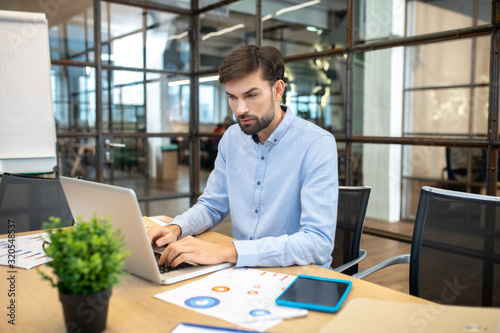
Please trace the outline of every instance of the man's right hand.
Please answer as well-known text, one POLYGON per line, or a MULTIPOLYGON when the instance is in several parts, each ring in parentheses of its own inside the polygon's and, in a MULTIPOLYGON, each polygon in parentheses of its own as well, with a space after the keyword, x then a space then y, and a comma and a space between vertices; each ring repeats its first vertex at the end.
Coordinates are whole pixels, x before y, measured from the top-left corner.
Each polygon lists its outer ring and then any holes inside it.
POLYGON ((152 243, 154 242, 155 245, 160 247, 174 242, 181 236, 181 230, 180 226, 171 224, 173 225, 160 226, 156 226, 148 229, 147 233, 150 241, 152 243))

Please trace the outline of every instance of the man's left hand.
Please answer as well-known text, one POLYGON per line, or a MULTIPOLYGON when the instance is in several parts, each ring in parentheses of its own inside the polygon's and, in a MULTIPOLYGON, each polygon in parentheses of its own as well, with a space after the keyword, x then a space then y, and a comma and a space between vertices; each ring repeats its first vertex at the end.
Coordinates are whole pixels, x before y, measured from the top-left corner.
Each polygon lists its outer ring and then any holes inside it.
POLYGON ((166 260, 169 266, 175 267, 184 262, 188 261, 203 265, 217 264, 226 262, 235 263, 237 262, 237 253, 233 243, 232 242, 220 243, 212 243, 201 240, 188 235, 187 237, 169 244, 161 256, 158 262, 159 265, 163 265, 166 260))

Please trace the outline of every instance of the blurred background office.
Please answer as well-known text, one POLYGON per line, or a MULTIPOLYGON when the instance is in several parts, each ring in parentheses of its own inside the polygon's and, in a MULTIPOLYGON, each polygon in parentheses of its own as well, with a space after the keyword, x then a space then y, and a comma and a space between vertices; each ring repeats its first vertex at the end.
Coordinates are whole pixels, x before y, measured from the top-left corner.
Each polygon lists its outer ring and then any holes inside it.
POLYGON ((173 216, 187 209, 204 189, 224 126, 234 121, 223 87, 217 82, 217 67, 225 56, 238 47, 247 44, 272 45, 284 53, 286 64, 286 92, 284 100, 298 115, 332 132, 336 136, 339 161, 339 180, 341 185, 367 185, 373 187, 367 214, 368 219, 385 222, 413 222, 422 185, 497 195, 499 133, 499 34, 500 3, 490 0, 317 0, 309 1, 287 0, 186 0, 170 1, 108 0, 0 0, 0 10, 45 12, 49 23, 52 90, 57 130, 59 162, 62 174, 130 187, 137 192, 143 213, 147 215, 165 214, 173 216))

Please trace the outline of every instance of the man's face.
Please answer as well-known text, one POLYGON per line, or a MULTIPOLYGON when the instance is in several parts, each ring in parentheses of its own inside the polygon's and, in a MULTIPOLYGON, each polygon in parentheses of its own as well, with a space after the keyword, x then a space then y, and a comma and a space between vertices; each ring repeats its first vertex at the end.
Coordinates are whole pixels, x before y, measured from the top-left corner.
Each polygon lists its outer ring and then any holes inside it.
POLYGON ((271 124, 275 117, 275 103, 272 88, 268 81, 263 80, 260 75, 260 71, 255 72, 230 81, 225 84, 226 92, 228 96, 229 104, 233 112, 240 127, 245 134, 254 135, 265 129, 271 124))

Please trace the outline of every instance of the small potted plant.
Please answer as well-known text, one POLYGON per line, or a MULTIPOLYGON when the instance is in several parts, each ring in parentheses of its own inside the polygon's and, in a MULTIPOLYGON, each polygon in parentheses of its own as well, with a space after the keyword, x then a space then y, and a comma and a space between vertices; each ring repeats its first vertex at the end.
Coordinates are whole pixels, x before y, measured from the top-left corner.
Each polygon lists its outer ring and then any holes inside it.
POLYGON ((99 218, 94 214, 89 221, 83 221, 80 216, 73 227, 61 228, 61 218, 49 218, 53 222, 44 224, 51 241, 44 248, 47 256, 54 259, 46 264, 53 269, 53 274, 57 277, 52 277, 39 270, 44 280, 49 280, 53 286, 58 288, 60 300, 62 304, 67 331, 100 332, 106 328, 107 313, 112 286, 116 285, 120 280, 123 270, 124 263, 129 254, 124 248, 124 238, 120 230, 113 230, 110 221, 111 217, 99 218))

